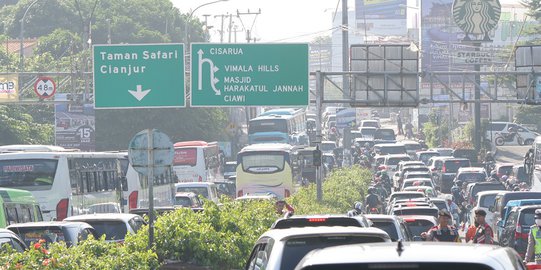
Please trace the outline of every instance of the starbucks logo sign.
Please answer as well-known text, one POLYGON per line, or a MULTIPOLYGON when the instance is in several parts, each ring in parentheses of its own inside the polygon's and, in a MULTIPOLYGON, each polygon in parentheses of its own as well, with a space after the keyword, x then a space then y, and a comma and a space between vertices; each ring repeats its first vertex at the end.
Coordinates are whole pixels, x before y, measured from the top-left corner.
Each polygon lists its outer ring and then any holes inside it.
POLYGON ((455 0, 453 6, 453 14, 454 20, 458 27, 464 31, 466 35, 465 40, 470 40, 470 34, 477 35, 483 35, 485 40, 489 40, 488 33, 497 26, 497 24, 500 18, 501 10, 501 3, 497 0, 455 0))

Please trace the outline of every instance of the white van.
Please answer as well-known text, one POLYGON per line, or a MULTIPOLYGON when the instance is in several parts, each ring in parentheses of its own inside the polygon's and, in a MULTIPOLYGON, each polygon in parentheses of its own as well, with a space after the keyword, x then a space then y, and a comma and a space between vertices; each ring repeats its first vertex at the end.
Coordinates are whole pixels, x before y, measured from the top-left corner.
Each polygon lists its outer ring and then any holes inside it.
MULTIPOLYGON (((487 126, 486 137, 488 140, 493 141, 497 133, 508 133, 508 130, 510 127, 515 128, 520 135, 523 139, 525 145, 531 145, 539 134, 535 132, 531 131, 525 127, 511 122, 490 122, 487 126)), ((515 142, 516 144, 516 139, 515 142)))
POLYGON ((219 200, 218 196, 217 187, 215 183, 209 182, 184 182, 182 183, 175 183, 175 189, 176 193, 181 192, 192 192, 198 195, 200 195, 211 201, 216 202, 214 203, 219 204, 219 200))

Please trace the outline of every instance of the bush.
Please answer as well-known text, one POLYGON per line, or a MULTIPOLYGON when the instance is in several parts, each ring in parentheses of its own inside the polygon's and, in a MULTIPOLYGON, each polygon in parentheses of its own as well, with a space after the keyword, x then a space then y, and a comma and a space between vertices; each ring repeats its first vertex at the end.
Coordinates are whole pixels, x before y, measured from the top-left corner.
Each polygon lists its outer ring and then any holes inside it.
POLYGON ((46 249, 43 241, 33 244, 28 250, 23 253, 14 252, 12 249, 5 249, 0 255, 0 269, 92 269, 156 269, 159 265, 156 254, 152 251, 146 249, 146 243, 142 245, 132 242, 133 236, 127 238, 125 245, 114 243, 105 242, 104 238, 96 240, 90 239, 79 243, 79 245, 69 248, 63 243, 53 243, 46 249))
MULTIPOLYGON (((229 199, 224 199, 222 208, 209 201, 205 202, 204 211, 200 213, 195 213, 189 209, 181 209, 161 216, 156 222, 156 249, 160 260, 175 260, 197 265, 208 266, 214 269, 239 269, 243 267, 257 238, 268 229, 277 217, 272 203, 268 201, 233 201, 229 199)), ((143 236, 148 233, 144 230, 137 234, 143 236)))
POLYGON ((358 166, 334 170, 322 184, 323 198, 322 202, 317 202, 317 196, 316 185, 312 184, 307 187, 301 189, 288 200, 295 208, 296 214, 312 214, 335 213, 345 213, 352 208, 354 202, 363 200, 367 189, 371 181, 372 176, 371 172, 358 166))

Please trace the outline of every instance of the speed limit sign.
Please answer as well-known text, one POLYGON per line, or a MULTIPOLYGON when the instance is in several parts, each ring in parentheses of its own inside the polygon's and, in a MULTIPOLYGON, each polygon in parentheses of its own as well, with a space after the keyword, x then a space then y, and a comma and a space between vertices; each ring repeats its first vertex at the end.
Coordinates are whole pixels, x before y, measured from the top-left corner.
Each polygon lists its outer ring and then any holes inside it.
POLYGON ((54 82, 51 78, 47 77, 39 77, 35 84, 34 85, 34 90, 37 95, 42 99, 50 98, 51 97, 55 94, 56 90, 56 86, 54 82))

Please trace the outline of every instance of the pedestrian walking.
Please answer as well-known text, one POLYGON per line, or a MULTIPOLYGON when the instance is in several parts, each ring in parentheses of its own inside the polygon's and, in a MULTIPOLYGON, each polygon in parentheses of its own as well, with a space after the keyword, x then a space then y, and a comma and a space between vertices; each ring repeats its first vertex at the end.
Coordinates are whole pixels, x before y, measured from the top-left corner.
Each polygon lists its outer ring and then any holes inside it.
POLYGON ((402 120, 400 113, 400 110, 397 115, 397 121, 398 135, 404 135, 403 125, 402 120))

